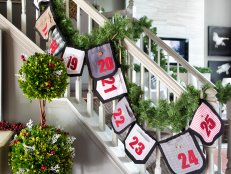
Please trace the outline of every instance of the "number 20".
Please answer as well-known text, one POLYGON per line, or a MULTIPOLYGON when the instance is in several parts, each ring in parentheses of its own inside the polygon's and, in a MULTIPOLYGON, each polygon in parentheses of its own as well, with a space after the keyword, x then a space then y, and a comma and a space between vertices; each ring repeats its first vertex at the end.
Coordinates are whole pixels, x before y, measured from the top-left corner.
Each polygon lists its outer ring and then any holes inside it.
POLYGON ((111 57, 106 57, 105 59, 101 59, 97 61, 97 62, 100 67, 100 73, 102 73, 108 70, 112 70, 114 67, 114 63, 111 57))

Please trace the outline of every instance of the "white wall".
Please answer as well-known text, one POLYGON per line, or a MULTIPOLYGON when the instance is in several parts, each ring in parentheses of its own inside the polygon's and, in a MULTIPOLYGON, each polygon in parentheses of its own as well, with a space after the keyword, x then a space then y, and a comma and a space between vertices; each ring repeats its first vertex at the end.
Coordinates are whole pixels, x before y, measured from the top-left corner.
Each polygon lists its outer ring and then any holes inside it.
POLYGON ((205 0, 205 42, 205 63, 207 66, 207 61, 212 60, 216 60, 220 61, 227 60, 231 61, 231 57, 217 56, 208 56, 208 26, 214 26, 227 27, 231 27, 231 1, 229 0, 205 0))
POLYGON ((157 28, 158 36, 162 37, 185 38, 189 40, 189 60, 190 64, 200 66, 204 66, 204 17, 203 19, 204 13, 204 0, 174 0, 176 1, 168 0, 134 0, 134 4, 136 8, 136 15, 135 13, 136 18, 139 18, 146 15, 146 16, 154 21, 153 24, 157 28))

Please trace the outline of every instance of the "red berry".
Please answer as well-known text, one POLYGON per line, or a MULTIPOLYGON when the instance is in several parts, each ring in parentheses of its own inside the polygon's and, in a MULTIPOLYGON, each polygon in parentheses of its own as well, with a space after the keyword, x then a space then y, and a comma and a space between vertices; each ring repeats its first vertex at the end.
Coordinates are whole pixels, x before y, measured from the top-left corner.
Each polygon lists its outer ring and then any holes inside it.
POLYGON ((52 63, 49 63, 48 66, 50 68, 54 68, 56 66, 52 63))
POLYGON ((54 149, 53 151, 52 149, 50 152, 51 155, 54 155, 55 153, 54 149))
POLYGON ((15 139, 15 143, 18 143, 19 142, 18 138, 16 141, 15 139))
POLYGON ((48 83, 47 86, 49 88, 52 86, 52 82, 50 81, 46 82, 48 83))
POLYGON ((41 170, 44 170, 42 171, 46 170, 46 166, 41 166, 41 170))
POLYGON ((26 137, 28 135, 25 133, 23 133, 23 136, 26 137))

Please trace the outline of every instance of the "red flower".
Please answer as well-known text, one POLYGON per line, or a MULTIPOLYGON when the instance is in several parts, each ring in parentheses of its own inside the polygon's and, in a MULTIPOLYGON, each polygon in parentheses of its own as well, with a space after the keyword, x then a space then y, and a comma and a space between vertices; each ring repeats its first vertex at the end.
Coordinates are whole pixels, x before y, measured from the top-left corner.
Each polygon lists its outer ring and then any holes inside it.
POLYGON ((16 141, 15 139, 15 144, 19 142, 18 138, 16 141))
POLYGON ((44 170, 42 171, 46 170, 46 166, 42 165, 44 166, 41 166, 41 170, 44 170))

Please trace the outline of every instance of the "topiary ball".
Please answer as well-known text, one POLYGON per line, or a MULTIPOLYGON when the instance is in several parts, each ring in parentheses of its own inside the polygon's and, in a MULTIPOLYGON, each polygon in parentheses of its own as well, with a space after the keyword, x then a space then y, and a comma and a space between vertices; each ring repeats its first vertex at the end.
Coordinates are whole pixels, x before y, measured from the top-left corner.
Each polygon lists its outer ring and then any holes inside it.
POLYGON ((36 125, 22 130, 19 135, 15 137, 11 143, 9 155, 9 164, 11 167, 13 174, 21 173, 26 174, 39 174, 58 173, 62 174, 71 173, 72 166, 75 153, 75 149, 73 147, 73 142, 76 138, 68 136, 68 134, 62 130, 49 126, 42 128, 38 125, 36 125))
POLYGON ((61 97, 64 93, 68 83, 67 82, 67 72, 64 63, 59 59, 51 55, 47 54, 35 53, 35 54, 31 56, 25 61, 23 65, 19 71, 19 80, 18 78, 19 85, 23 92, 26 97, 31 100, 33 99, 46 100, 51 101, 52 98, 57 98, 61 97))

